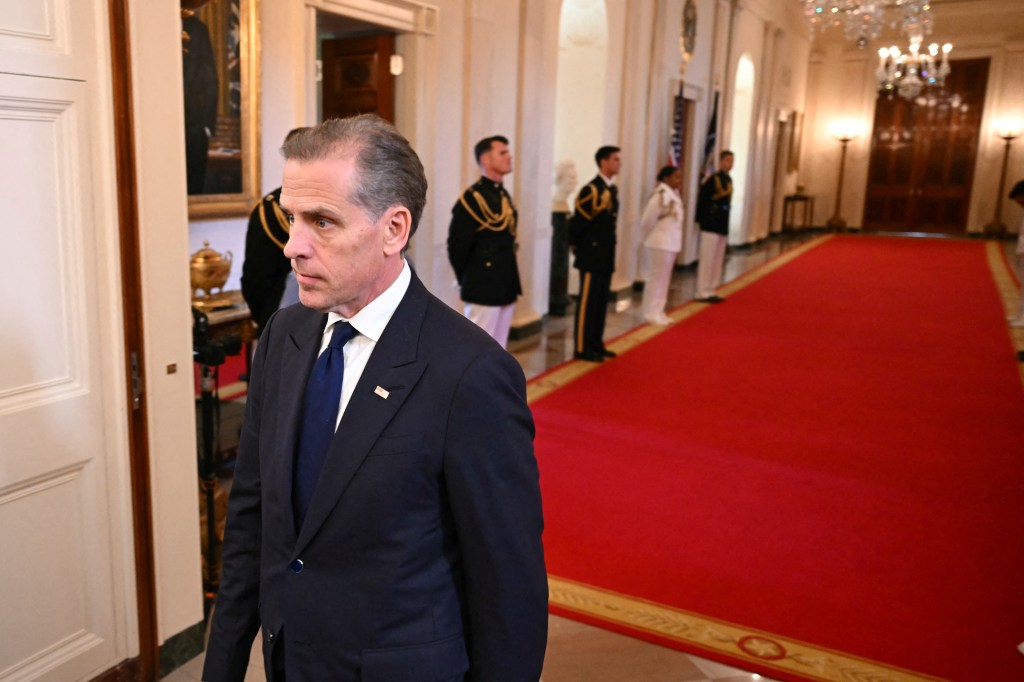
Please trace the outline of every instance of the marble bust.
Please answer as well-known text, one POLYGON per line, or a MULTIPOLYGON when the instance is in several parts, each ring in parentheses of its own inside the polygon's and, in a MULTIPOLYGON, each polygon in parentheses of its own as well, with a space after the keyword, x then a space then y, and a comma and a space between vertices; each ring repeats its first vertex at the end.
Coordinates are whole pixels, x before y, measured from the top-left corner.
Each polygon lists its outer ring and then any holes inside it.
POLYGON ((575 163, 571 160, 563 160, 555 164, 553 200, 552 211, 566 213, 570 211, 567 202, 568 195, 576 188, 578 181, 575 163))

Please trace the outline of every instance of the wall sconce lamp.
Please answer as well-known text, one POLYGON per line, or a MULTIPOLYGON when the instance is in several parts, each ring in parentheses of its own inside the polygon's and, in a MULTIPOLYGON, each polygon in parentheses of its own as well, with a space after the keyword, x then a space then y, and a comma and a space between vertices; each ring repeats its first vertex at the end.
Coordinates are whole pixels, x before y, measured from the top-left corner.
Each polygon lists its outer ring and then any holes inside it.
POLYGON ((1007 228, 1001 219, 1004 192, 1011 144, 1022 132, 1022 124, 1018 121, 1005 121, 996 124, 996 134, 1005 142, 1000 178, 998 185, 994 214, 992 220, 983 227, 984 234, 997 235, 1005 234, 1007 228))
POLYGON ((841 217, 841 203, 847 147, 850 141, 857 137, 860 131, 856 123, 847 121, 834 126, 832 136, 841 143, 841 153, 835 203, 833 214, 826 224, 826 229, 839 231, 844 230, 847 225, 845 219, 841 217))

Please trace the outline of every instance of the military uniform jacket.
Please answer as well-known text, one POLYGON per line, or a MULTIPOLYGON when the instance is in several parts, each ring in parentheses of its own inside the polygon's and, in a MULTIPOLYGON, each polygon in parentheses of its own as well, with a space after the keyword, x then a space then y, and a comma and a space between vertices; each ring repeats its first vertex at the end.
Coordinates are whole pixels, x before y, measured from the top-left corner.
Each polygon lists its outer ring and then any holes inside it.
POLYGON ((613 272, 615 263, 616 229, 618 209, 617 188, 606 183, 599 174, 579 191, 576 199, 574 212, 569 224, 569 233, 570 245, 574 247, 575 256, 574 267, 584 271, 595 272, 613 272))
POLYGON ((727 236, 729 228, 729 217, 733 188, 731 177, 725 171, 717 171, 705 181, 700 190, 698 200, 697 218, 701 231, 711 232, 727 236))
POLYGON ((263 198, 253 209, 250 215, 246 237, 245 256, 242 267, 241 286, 242 294, 260 331, 264 328, 271 315, 278 309, 285 290, 287 277, 291 271, 290 261, 282 252, 289 237, 288 222, 279 204, 281 188, 278 188, 263 198))
POLYGON ((522 292, 515 252, 516 242, 517 212, 508 193, 501 183, 482 177, 465 191, 453 207, 447 245, 449 259, 459 284, 461 298, 464 302, 492 306, 511 305, 522 292))
POLYGON ((677 252, 682 249, 682 223, 684 215, 682 199, 676 191, 663 182, 660 182, 648 201, 641 219, 640 233, 643 237, 643 245, 649 248, 677 252))

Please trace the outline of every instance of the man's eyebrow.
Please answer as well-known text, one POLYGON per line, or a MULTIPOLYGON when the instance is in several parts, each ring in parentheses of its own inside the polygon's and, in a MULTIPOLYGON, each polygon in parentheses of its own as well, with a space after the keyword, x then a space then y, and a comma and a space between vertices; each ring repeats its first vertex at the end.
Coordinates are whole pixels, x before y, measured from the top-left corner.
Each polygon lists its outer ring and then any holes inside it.
POLYGON ((287 214, 298 215, 306 219, 322 217, 329 218, 336 221, 340 220, 340 214, 333 208, 327 205, 316 205, 303 208, 299 210, 290 210, 284 206, 281 207, 287 214))

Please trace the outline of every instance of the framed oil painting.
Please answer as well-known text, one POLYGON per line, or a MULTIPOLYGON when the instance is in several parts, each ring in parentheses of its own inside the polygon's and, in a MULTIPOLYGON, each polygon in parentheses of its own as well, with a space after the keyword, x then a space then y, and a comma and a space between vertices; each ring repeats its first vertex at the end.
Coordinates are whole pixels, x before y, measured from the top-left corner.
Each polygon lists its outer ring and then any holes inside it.
POLYGON ((257 30, 258 0, 181 0, 187 182, 190 219, 204 218, 246 216, 260 195, 259 74, 258 34, 257 30))

